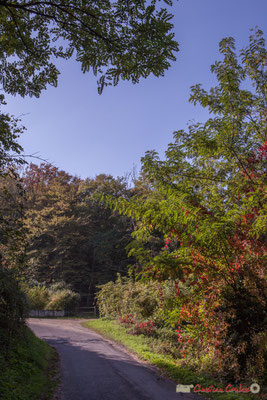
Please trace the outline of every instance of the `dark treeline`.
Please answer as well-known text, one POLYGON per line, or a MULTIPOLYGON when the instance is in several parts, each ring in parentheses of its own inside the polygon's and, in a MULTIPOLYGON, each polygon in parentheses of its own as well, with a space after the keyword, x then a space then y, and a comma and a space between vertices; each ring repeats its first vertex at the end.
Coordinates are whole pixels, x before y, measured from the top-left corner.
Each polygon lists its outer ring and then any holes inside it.
POLYGON ((29 287, 38 283, 47 288, 58 283, 79 294, 80 305, 89 305, 93 303, 97 286, 115 279, 118 273, 125 275, 135 258, 128 256, 126 248, 130 242, 135 222, 127 217, 113 212, 95 198, 99 192, 128 200, 143 189, 139 180, 135 188, 129 188, 125 178, 115 178, 110 175, 101 174, 94 178, 80 179, 47 163, 39 165, 29 164, 22 174, 19 163, 6 163, 6 168, 2 170, 0 180, 1 191, 0 204, 0 336, 3 353, 8 354, 16 334, 24 324, 24 320, 28 313, 29 305, 24 293, 25 287, 29 287))
POLYGON ((84 180, 73 176, 49 164, 44 163, 39 166, 31 164, 26 168, 22 178, 22 184, 25 191, 24 210, 25 208, 24 223, 27 240, 26 263, 24 273, 28 280, 34 280, 48 284, 59 281, 67 283, 72 289, 80 294, 83 303, 88 303, 93 297, 97 285, 102 284, 114 279, 118 272, 125 274, 132 260, 128 258, 125 248, 130 241, 134 223, 127 217, 116 214, 108 209, 94 198, 98 191, 116 197, 122 197, 128 200, 134 193, 134 189, 127 188, 127 181, 123 178, 114 178, 110 175, 98 175, 95 179, 88 178, 84 180))

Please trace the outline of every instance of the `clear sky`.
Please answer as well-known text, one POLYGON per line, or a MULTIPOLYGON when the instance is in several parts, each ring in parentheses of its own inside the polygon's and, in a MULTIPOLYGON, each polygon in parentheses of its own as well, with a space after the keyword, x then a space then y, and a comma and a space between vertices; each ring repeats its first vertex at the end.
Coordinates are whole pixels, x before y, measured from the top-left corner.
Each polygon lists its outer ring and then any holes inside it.
POLYGON ((129 82, 120 82, 118 86, 105 88, 102 96, 98 96, 96 80, 92 73, 82 74, 80 66, 75 60, 57 62, 61 74, 57 88, 49 87, 39 99, 31 98, 7 97, 8 104, 5 110, 17 116, 24 114, 23 123, 27 128, 27 132, 21 137, 20 142, 27 154, 38 152, 39 156, 70 173, 82 177, 92 177, 101 173, 109 173, 115 176, 121 176, 132 170, 134 165, 140 168, 140 159, 147 150, 155 149, 162 157, 167 146, 172 140, 172 133, 176 130, 185 128, 189 120, 202 121, 207 118, 207 112, 188 103, 190 88, 194 83, 202 83, 206 89, 215 84, 215 78, 210 72, 210 65, 219 58, 218 43, 223 37, 234 36, 238 50, 247 45, 250 33, 249 29, 258 26, 267 35, 267 0, 175 0, 171 11, 174 15, 175 34, 181 50, 177 53, 177 60, 162 78, 150 77, 142 80, 136 86, 129 82))

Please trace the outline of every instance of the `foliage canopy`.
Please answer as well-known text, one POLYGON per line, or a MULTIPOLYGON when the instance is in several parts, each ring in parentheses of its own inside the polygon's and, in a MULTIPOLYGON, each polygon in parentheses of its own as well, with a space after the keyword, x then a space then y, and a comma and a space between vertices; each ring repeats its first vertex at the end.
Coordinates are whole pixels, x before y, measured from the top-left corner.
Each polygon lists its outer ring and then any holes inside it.
MULTIPOLYGON (((1 33, 0 56, 0 79, 5 92, 13 94, 39 96, 41 91, 49 84, 56 86, 59 72, 54 63, 54 59, 60 57, 68 60, 75 51, 75 59, 80 62, 83 73, 92 69, 95 75, 100 74, 98 89, 100 94, 105 86, 111 84, 116 85, 120 78, 137 83, 141 77, 146 77, 151 73, 157 76, 163 75, 165 70, 170 66, 170 60, 175 60, 174 52, 178 51, 178 46, 171 31, 173 26, 171 20, 173 16, 164 8, 159 8, 157 0, 150 2, 144 0, 118 1, 87 0, 81 2, 76 0, 30 1, 21 0, 11 1, 0 1, 0 27, 1 33)), ((171 5, 171 1, 165 0, 167 4, 171 5)))
POLYGON ((176 307, 169 313, 168 322, 185 326, 193 340, 192 344, 184 344, 184 354, 192 348, 198 349, 199 353, 212 353, 218 369, 228 370, 230 375, 259 374, 264 370, 263 349, 267 302, 265 259, 266 261, 266 159, 267 155, 266 118, 266 81, 265 76, 266 56, 265 43, 261 31, 257 30, 250 38, 250 45, 240 52, 240 60, 236 54, 234 38, 225 38, 220 43, 220 51, 223 59, 212 65, 211 70, 216 76, 218 85, 207 91, 199 84, 192 87, 190 101, 209 109, 210 117, 205 123, 196 123, 189 125, 188 131, 180 130, 174 133, 174 142, 168 146, 165 160, 161 160, 155 151, 149 151, 143 159, 143 174, 150 183, 150 193, 127 200, 123 199, 114 200, 111 196, 105 196, 107 205, 138 220, 138 228, 134 233, 134 240, 130 253, 138 258, 142 276, 156 279, 160 282, 172 278, 176 287, 176 307), (155 252, 151 247, 151 241, 161 237, 161 247, 155 252))

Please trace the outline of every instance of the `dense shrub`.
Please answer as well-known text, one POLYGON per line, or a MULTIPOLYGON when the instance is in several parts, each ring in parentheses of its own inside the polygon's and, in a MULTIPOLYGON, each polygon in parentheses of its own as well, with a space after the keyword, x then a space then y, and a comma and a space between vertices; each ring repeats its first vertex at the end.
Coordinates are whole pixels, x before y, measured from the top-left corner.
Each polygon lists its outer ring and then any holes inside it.
POLYGON ((41 284, 37 282, 34 282, 30 284, 24 284, 23 289, 28 299, 30 308, 32 309, 47 310, 73 310, 79 303, 80 299, 80 295, 70 290, 67 285, 63 282, 59 282, 49 285, 41 284))
POLYGON ((35 309, 44 310, 46 305, 49 300, 50 295, 48 290, 47 287, 37 284, 38 285, 28 288, 27 288, 26 292, 29 303, 31 309, 35 309))
POLYGON ((145 283, 141 282, 136 282, 131 278, 120 277, 119 273, 116 282, 108 282, 107 284, 99 286, 101 289, 97 296, 97 302, 99 310, 101 316, 109 318, 124 318, 130 314, 134 320, 142 320, 147 319, 156 314, 156 311, 159 305, 159 298, 157 286, 156 282, 149 282, 145 283))
POLYGON ((152 321, 143 321, 145 322, 140 322, 135 324, 133 329, 132 332, 134 334, 142 334, 148 336, 153 336, 155 333, 155 329, 154 322, 152 321))
MULTIPOLYGON (((238 363, 247 368, 246 375, 252 377, 256 365, 259 372, 259 376, 263 376, 265 368, 264 361, 266 357, 264 346, 265 341, 264 326, 266 322, 260 317, 264 311, 261 303, 254 304, 258 301, 256 297, 252 299, 244 292, 236 292, 237 299, 232 299, 230 291, 224 298, 229 298, 229 302, 224 301, 214 314, 215 326, 217 330, 217 342, 212 342, 209 332, 214 326, 208 326, 204 319, 205 331, 200 323, 198 332, 192 323, 193 306, 189 313, 183 303, 183 299, 190 296, 190 289, 184 284, 169 280, 160 283, 153 281, 143 282, 135 281, 131 278, 121 278, 119 275, 117 280, 101 286, 97 298, 100 315, 106 318, 115 319, 125 326, 130 334, 141 334, 150 337, 152 347, 162 354, 167 354, 179 360, 180 364, 198 371, 212 374, 216 376, 220 374, 222 379, 232 381, 235 377, 235 373, 238 369, 238 363), (224 312, 229 316, 226 329, 216 324, 220 317, 224 317, 224 312), (219 347, 222 341, 225 354, 221 356, 219 352, 219 347), (238 347, 243 346, 244 352, 232 351, 234 346, 238 347), (251 318, 255 319, 255 323, 250 326, 251 318), (236 354, 240 357, 237 361, 236 354), (255 351, 260 348, 261 352, 255 351), (180 321, 179 326, 176 320, 180 321), (259 311, 253 313, 255 309, 259 311)), ((205 309, 203 303, 203 319, 205 309)), ((242 371, 243 376, 246 374, 242 371)))
POLYGON ((69 289, 62 289, 52 293, 50 291, 50 298, 48 303, 46 304, 45 309, 52 310, 71 310, 75 308, 79 303, 80 298, 79 294, 74 292, 69 289))
POLYGON ((11 343, 19 334, 24 324, 24 320, 27 315, 28 310, 28 306, 25 295, 21 290, 17 281, 13 273, 0 265, 0 341, 1 353, 8 354, 11 343))

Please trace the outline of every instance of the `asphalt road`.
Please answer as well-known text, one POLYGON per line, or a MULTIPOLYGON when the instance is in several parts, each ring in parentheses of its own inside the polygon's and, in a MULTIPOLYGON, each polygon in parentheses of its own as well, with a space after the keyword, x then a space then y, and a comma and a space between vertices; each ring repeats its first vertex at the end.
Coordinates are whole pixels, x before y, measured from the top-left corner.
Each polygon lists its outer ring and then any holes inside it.
POLYGON ((176 384, 160 377, 153 368, 129 354, 120 346, 104 338, 98 334, 82 326, 78 320, 29 319, 29 325, 36 335, 55 347, 59 353, 62 378, 62 384, 60 392, 60 400, 187 400, 200 399, 200 397, 193 394, 184 394, 176 393, 176 384))

